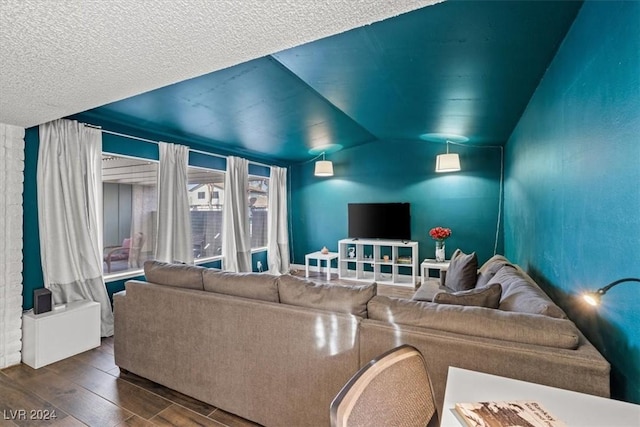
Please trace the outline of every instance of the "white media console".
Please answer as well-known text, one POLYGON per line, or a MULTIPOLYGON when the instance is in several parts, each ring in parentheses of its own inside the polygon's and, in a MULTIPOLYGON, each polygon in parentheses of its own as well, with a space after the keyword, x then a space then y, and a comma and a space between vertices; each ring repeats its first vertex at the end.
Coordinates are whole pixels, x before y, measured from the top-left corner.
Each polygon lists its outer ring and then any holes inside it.
POLYGON ((414 288, 419 277, 418 256, 418 242, 414 241, 366 239, 355 239, 349 238, 338 241, 338 270, 340 279, 370 282, 374 281, 381 284, 409 287, 414 288))

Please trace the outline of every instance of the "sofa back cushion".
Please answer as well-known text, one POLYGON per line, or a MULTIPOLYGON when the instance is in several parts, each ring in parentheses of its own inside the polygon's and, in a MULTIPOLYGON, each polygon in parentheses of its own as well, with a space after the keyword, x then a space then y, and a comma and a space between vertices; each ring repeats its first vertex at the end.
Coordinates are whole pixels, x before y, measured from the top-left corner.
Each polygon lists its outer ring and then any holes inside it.
POLYGON ((208 269, 202 267, 184 264, 173 264, 151 260, 147 260, 144 264, 144 273, 146 281, 157 284, 199 290, 203 290, 203 272, 208 269))
POLYGON ((464 254, 460 249, 456 249, 453 254, 445 278, 445 286, 455 291, 462 291, 474 288, 477 281, 477 274, 478 264, 476 252, 469 254, 464 254))
POLYGON ((579 333, 571 321, 524 313, 514 313, 480 307, 470 307, 391 298, 377 295, 368 302, 368 315, 370 319, 378 320, 395 324, 400 324, 426 328, 484 338, 490 338, 514 342, 569 349, 576 349, 580 341, 579 333))
POLYGON ((495 255, 487 261, 479 268, 477 281, 475 287, 478 288, 483 287, 488 285, 490 281, 501 268, 506 265, 510 265, 510 263, 504 256, 500 255, 495 255))
POLYGON ((203 274, 203 278, 204 290, 217 293, 272 302, 279 302, 279 298, 277 282, 277 276, 272 275, 265 273, 240 273, 228 272, 212 269, 207 269, 203 274))
POLYGON ((555 318, 566 319, 567 317, 563 310, 559 307, 532 281, 527 279, 516 267, 509 265, 504 265, 493 277, 488 284, 499 283, 502 285, 502 294, 499 307, 500 310, 535 314, 539 314, 555 318))
POLYGON ((476 288, 465 291, 455 292, 449 292, 441 291, 434 295, 433 300, 434 303, 445 304, 451 304, 469 306, 476 306, 490 308, 494 309, 499 307, 502 289, 500 284, 494 282, 494 284, 481 288, 476 288))
POLYGON ((281 303, 317 309, 351 314, 367 318, 367 302, 376 295, 377 287, 376 282, 365 285, 356 285, 352 286, 318 283, 288 275, 278 276, 278 290, 281 303))

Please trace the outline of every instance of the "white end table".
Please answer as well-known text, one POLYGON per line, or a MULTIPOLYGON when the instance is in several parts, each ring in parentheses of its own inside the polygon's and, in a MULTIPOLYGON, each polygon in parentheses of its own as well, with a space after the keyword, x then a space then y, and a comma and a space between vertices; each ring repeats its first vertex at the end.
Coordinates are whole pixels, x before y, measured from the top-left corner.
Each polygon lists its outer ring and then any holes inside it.
POLYGON ((439 273, 444 270, 445 271, 447 270, 450 264, 450 260, 446 260, 443 262, 439 262, 434 259, 425 259, 421 264, 421 283, 425 284, 425 281, 429 279, 429 270, 433 269, 438 271, 439 273))
POLYGON ((63 306, 57 306, 52 311, 36 315, 31 312, 23 314, 23 324, 22 335, 23 339, 22 356, 22 362, 36 369, 49 364, 88 350, 100 346, 101 341, 100 324, 100 303, 84 300, 68 303, 63 306))
POLYGON ((321 261, 325 260, 326 268, 327 280, 331 280, 331 270, 330 265, 332 260, 338 259, 339 255, 337 252, 331 252, 324 254, 319 251, 318 251, 305 255, 305 277, 309 277, 309 267, 311 258, 317 261, 318 270, 321 271, 321 261))

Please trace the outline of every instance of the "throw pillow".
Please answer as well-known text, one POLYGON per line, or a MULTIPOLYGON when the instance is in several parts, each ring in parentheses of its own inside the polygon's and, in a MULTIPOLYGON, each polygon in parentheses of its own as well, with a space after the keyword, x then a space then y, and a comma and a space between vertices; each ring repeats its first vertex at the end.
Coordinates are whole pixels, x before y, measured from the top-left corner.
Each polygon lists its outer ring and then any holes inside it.
POLYGON ((450 293, 444 292, 440 292, 435 295, 433 299, 433 303, 445 304, 449 304, 469 306, 477 306, 495 309, 499 307, 502 290, 500 283, 494 283, 483 288, 476 288, 464 291, 450 293))
POLYGON ((445 285, 446 286, 454 291, 462 291, 474 288, 476 284, 478 264, 476 253, 464 254, 460 249, 456 249, 453 254, 446 274, 445 285))

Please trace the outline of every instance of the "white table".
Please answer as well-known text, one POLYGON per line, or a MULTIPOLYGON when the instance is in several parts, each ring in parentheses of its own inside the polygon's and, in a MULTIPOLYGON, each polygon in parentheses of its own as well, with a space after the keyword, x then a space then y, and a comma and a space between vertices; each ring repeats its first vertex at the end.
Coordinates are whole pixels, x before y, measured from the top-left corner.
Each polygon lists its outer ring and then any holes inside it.
POLYGON ((36 315, 32 311, 23 314, 23 322, 22 335, 23 339, 22 356, 22 362, 36 369, 49 364, 88 350, 100 346, 101 342, 100 335, 100 303, 82 300, 56 306, 52 311, 36 315))
POLYGON ((464 425, 454 414, 455 403, 489 401, 533 400, 538 402, 557 418, 565 423, 567 427, 640 427, 640 405, 633 404, 576 392, 502 377, 458 368, 450 367, 448 373, 441 423, 441 427, 460 427, 464 425))
POLYGON ((325 260, 326 268, 327 280, 331 280, 331 260, 338 259, 339 255, 337 252, 329 252, 324 255, 321 251, 318 251, 305 255, 305 277, 309 277, 309 267, 311 258, 317 261, 318 270, 321 271, 321 261, 325 260))
POLYGON ((439 273, 444 270, 447 270, 450 264, 450 260, 446 260, 442 262, 439 262, 434 259, 425 259, 421 264, 421 283, 425 283, 426 280, 429 280, 429 270, 433 269, 438 271, 439 273))

